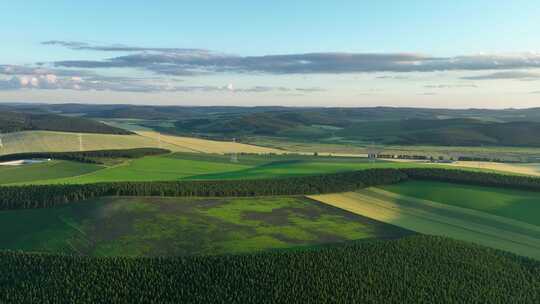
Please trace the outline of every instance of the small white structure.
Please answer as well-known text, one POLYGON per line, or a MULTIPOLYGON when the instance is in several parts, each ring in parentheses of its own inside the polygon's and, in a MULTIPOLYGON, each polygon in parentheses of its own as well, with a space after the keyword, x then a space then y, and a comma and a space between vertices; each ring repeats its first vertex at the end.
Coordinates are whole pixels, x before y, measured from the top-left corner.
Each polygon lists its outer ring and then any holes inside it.
POLYGON ((81 133, 78 134, 79 144, 79 151, 83 151, 83 138, 81 133))
POLYGON ((372 143, 367 148, 367 153, 368 159, 372 160, 370 161, 375 161, 379 156, 383 150, 381 148, 377 147, 372 143))
MULTIPOLYGON (((231 157, 230 161, 233 163, 237 163, 238 161, 238 156, 237 152, 233 152, 231 153, 231 157)), ((233 138, 232 141, 234 143, 236 143, 236 138, 233 138)))
POLYGON ((25 159, 21 160, 14 160, 12 161, 0 162, 0 166, 16 166, 33 164, 46 162, 52 160, 50 159, 25 159))

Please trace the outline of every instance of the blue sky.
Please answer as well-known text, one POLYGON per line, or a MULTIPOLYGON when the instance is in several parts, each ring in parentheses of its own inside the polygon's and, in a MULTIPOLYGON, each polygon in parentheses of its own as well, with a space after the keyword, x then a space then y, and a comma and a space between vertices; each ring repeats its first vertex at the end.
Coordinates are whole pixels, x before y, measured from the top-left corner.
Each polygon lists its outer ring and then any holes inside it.
POLYGON ((0 28, 0 101, 11 101, 129 103, 265 105, 269 104, 298 105, 370 106, 375 105, 452 107, 521 107, 540 106, 540 35, 540 7, 536 1, 394 1, 162 1, 69 1, 3 1, 0 5, 2 20, 0 28))

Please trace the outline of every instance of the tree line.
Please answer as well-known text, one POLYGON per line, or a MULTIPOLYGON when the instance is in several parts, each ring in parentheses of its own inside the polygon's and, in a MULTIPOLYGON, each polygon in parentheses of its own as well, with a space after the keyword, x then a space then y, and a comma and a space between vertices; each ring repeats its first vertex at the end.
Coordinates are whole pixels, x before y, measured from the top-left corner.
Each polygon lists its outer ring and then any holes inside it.
POLYGON ((330 174, 283 178, 244 180, 177 181, 151 182, 108 182, 85 184, 26 185, 22 186, 0 186, 0 209, 21 209, 46 208, 97 197, 106 196, 149 196, 220 197, 286 195, 301 195, 331 193, 354 191, 365 187, 398 183, 409 179, 432 180, 439 181, 540 191, 540 178, 514 175, 506 175, 466 170, 429 168, 385 169, 378 168, 330 174))
POLYGON ((0 209, 18 209, 45 208, 102 196, 187 196, 220 197, 315 194, 351 191, 361 188, 376 185, 396 183, 404 180, 408 177, 402 172, 396 169, 372 169, 368 170, 355 171, 323 175, 268 179, 240 180, 190 181, 140 182, 109 182, 75 185, 66 184, 44 185, 6 186, 0 187, 0 209))
POLYGON ((0 162, 27 159, 53 159, 74 161, 86 163, 100 164, 102 163, 98 158, 140 158, 146 156, 158 155, 170 153, 169 150, 157 148, 135 148, 133 149, 121 149, 101 150, 85 151, 63 152, 37 152, 19 153, 3 155, 0 155, 0 162))
POLYGON ((271 251, 254 254, 157 258, 63 256, 14 252, 0 252, 0 302, 5 303, 474 303, 540 303, 540 262, 468 243, 435 236, 417 235, 396 240, 380 240, 343 243, 339 245, 307 249, 271 251))

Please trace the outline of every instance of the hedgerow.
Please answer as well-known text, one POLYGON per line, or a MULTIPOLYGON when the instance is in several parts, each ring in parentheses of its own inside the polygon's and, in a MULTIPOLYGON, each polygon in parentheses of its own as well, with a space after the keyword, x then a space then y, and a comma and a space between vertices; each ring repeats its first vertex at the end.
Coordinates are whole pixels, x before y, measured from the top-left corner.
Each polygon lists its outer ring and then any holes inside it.
POLYGON ((314 194, 350 191, 369 186, 396 183, 407 179, 406 175, 397 169, 373 169, 332 174, 278 179, 244 180, 192 181, 140 182, 113 182, 76 185, 38 185, 8 186, 0 187, 0 209, 20 209, 45 208, 102 196, 194 196, 217 197, 280 195, 291 195, 314 194))
POLYGON ((406 169, 371 169, 331 174, 298 177, 248 180, 175 181, 155 182, 110 182, 83 184, 4 186, 0 188, 0 209, 20 209, 45 208, 102 196, 181 196, 222 197, 280 195, 306 195, 354 191, 365 187, 397 183, 411 179, 431 180, 489 186, 502 187, 540 191, 540 178, 532 177, 449 169, 427 168, 408 168, 406 169))

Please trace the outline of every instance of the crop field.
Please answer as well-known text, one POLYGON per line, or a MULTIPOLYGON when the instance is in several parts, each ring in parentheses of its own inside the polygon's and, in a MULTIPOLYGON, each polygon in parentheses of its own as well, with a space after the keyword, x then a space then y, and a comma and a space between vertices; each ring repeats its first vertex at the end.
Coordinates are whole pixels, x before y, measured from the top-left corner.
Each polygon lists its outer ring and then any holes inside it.
MULTIPOLYGON (((227 153, 235 152, 240 153, 276 153, 280 152, 279 150, 238 143, 216 141, 201 139, 163 135, 159 136, 156 132, 142 132, 138 135, 114 135, 104 134, 82 133, 82 150, 133 149, 131 148, 154 147, 159 147, 173 151, 186 152, 227 153)), ((30 152, 50 152, 79 151, 81 147, 79 139, 79 133, 44 131, 24 131, 4 134, 1 135, 3 144, 0 148, 0 154, 8 154, 30 152)))
POLYGON ((144 157, 140 159, 128 160, 120 164, 78 176, 66 175, 70 178, 46 178, 39 180, 18 181, 19 184, 29 183, 40 184, 63 183, 81 184, 108 181, 160 181, 185 179, 198 180, 244 179, 274 178, 311 175, 376 168, 392 168, 415 167, 416 164, 387 162, 383 161, 371 162, 364 158, 350 157, 320 157, 301 155, 238 155, 238 162, 231 162, 230 156, 214 154, 176 153, 164 155, 144 157))
MULTIPOLYGON (((0 150, 0 154, 8 154, 30 152, 50 152, 79 151, 81 147, 79 139, 79 133, 44 131, 24 131, 22 132, 17 132, 2 134, 2 138, 3 146, 0 150)), ((160 144, 154 139, 135 135, 116 135, 102 134, 82 133, 82 150, 128 149, 146 147, 156 147, 160 144)), ((175 146, 163 145, 163 148, 179 150, 181 149, 175 146)), ((180 151, 191 151, 188 149, 184 149, 180 151)))
MULTIPOLYGON (((540 226, 533 225, 526 222, 479 211, 393 193, 377 188, 370 188, 354 192, 308 196, 313 199, 357 214, 424 234, 444 236, 475 243, 494 248, 509 251, 521 255, 528 256, 540 260, 540 226)), ((534 209, 528 211, 534 213, 534 209)))
POLYGON ((48 162, 17 166, 0 166, 0 184, 21 183, 21 182, 28 183, 39 180, 48 179, 55 179, 83 175, 102 169, 104 168, 98 165, 66 161, 55 160, 48 162))
POLYGON ((536 192, 467 185, 429 181, 409 181, 400 184, 383 186, 381 188, 397 194, 428 200, 459 207, 471 209, 495 215, 509 218, 535 225, 540 226, 540 193, 536 192))
POLYGON ((166 156, 158 156, 156 157, 146 157, 141 159, 129 160, 119 165, 103 169, 89 174, 67 179, 57 179, 40 181, 40 183, 89 183, 105 181, 151 181, 178 180, 201 174, 205 174, 241 170, 249 167, 244 165, 222 162, 224 163, 193 160, 187 160, 166 156))
POLYGON ((287 197, 195 199, 144 197, 110 197, 55 208, 27 210, 0 211, 0 248, 5 249, 43 252, 72 253, 101 256, 161 256, 247 252, 298 246, 308 246, 368 238, 398 238, 413 232, 366 218, 301 197, 287 197))
POLYGON ((148 131, 139 131, 136 133, 143 137, 155 140, 159 140, 163 143, 169 146, 178 147, 178 149, 173 149, 173 151, 183 151, 187 150, 192 152, 211 153, 217 153, 221 154, 226 153, 241 153, 239 152, 248 153, 283 153, 283 151, 275 149, 233 142, 217 141, 188 137, 184 137, 160 134, 156 132, 148 131))

